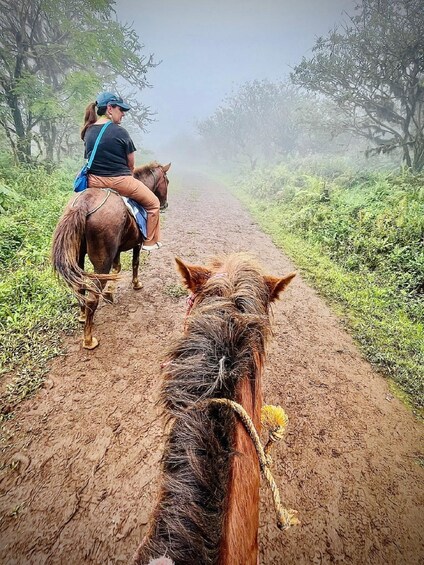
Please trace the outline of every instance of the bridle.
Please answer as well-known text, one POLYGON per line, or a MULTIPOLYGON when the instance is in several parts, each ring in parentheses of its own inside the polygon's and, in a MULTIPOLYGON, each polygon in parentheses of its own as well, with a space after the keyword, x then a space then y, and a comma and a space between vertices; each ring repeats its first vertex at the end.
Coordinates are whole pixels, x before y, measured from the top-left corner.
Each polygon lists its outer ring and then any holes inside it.
MULTIPOLYGON (((199 293, 197 292, 192 292, 186 299, 186 305, 187 305, 185 317, 184 322, 184 330, 188 329, 187 328, 188 318, 194 305, 194 304, 199 293)), ((219 278, 223 278, 227 276, 227 272, 219 272, 210 276, 209 279, 219 278)))
MULTIPOLYGON (((155 173, 155 169, 149 169, 149 171, 153 177, 153 183, 152 192, 156 194, 156 190, 160 188, 161 184, 160 186, 161 181, 165 182, 167 187, 169 183, 169 181, 165 171, 160 167, 158 167, 162 173, 162 178, 158 177, 159 176, 155 173)), ((168 207, 167 201, 162 207, 161 205, 161 209, 164 209, 168 207)))

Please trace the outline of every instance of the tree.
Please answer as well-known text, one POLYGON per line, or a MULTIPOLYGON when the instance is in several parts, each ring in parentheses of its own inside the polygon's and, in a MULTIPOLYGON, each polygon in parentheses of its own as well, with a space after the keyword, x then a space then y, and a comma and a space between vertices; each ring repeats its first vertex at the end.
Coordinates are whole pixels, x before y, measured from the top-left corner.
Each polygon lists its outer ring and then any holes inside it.
POLYGON ((253 170, 260 158, 272 159, 277 153, 287 153, 294 149, 297 137, 296 128, 296 107, 299 102, 299 96, 293 88, 283 83, 273 83, 265 80, 261 81, 256 80, 242 85, 236 93, 224 100, 211 117, 198 124, 198 131, 215 153, 216 157, 234 161, 247 162, 253 170))
POLYGON ((212 150, 215 158, 236 162, 247 163, 253 170, 259 161, 277 161, 287 154, 334 151, 333 137, 339 134, 338 115, 334 110, 334 105, 326 101, 322 101, 283 82, 274 83, 265 80, 261 81, 257 80, 243 84, 235 94, 225 100, 212 116, 198 124, 198 129, 208 147, 212 150))
POLYGON ((373 146, 369 153, 385 153, 400 149, 407 167, 420 171, 424 166, 424 12, 422 0, 364 0, 355 7, 358 14, 348 18, 348 23, 332 31, 327 37, 318 39, 313 49, 314 54, 311 59, 304 58, 291 75, 293 82, 313 92, 325 95, 336 103, 344 115, 344 124, 347 129, 369 140, 373 146))
MULTIPOLYGON (((71 144, 71 131, 74 137, 86 104, 94 99, 97 92, 104 87, 115 87, 117 82, 126 90, 130 88, 141 89, 147 86, 146 73, 154 64, 152 56, 144 57, 139 39, 130 26, 120 24, 114 17, 113 0, 17 0, 13 3, 8 0, 0 0, 0 119, 0 123, 18 160, 30 162, 34 146, 38 146, 38 152, 51 161, 71 144)), ((135 101, 132 91, 128 96, 135 108, 133 114, 143 128, 148 118, 148 109, 135 101)))

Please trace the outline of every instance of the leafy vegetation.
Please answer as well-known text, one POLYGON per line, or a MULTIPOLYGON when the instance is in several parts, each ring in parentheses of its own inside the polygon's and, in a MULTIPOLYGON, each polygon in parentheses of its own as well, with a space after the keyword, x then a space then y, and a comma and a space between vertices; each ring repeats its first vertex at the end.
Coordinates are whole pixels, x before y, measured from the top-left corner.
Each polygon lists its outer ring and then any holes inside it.
POLYGON ((262 170, 241 179, 236 184, 237 192, 249 207, 264 229, 281 245, 318 289, 335 304, 370 360, 394 380, 409 396, 417 407, 424 405, 424 177, 406 172, 396 175, 392 174, 372 173, 352 175, 344 171, 327 171, 325 176, 303 169, 299 171, 280 166, 270 171, 262 170))
POLYGON ((186 296, 187 296, 187 290, 183 285, 177 284, 170 284, 166 286, 165 285, 164 292, 165 294, 173 298, 180 298, 186 296))
POLYGON ((343 124, 345 128, 370 141, 375 146, 370 151, 375 154, 402 151, 405 165, 418 171, 424 168, 424 132, 422 126, 424 107, 424 91, 422 82, 424 70, 424 14, 422 0, 363 0, 356 5, 356 15, 348 17, 348 21, 345 25, 337 27, 326 37, 318 38, 312 51, 313 55, 310 59, 304 58, 292 74, 292 81, 310 91, 324 95, 337 104, 344 116, 343 124))
POLYGON ((149 109, 136 100, 135 93, 148 85, 146 77, 148 70, 155 66, 152 55, 146 57, 143 53, 143 46, 131 26, 118 21, 113 0, 17 0, 12 3, 8 0, 0 0, 0 125, 9 146, 17 160, 28 163, 39 157, 50 162, 72 154, 87 103, 94 101, 97 93, 104 87, 116 91, 118 81, 120 89, 125 91, 132 107, 132 118, 141 129, 151 120, 149 109))
POLYGON ((349 136, 343 136, 340 127, 339 113, 335 105, 283 82, 274 83, 265 80, 244 83, 232 96, 226 98, 210 117, 198 123, 198 130, 208 148, 217 160, 233 162, 243 166, 247 164, 252 170, 264 163, 276 162, 284 155, 314 152, 326 153, 330 150, 333 155, 348 143, 353 144, 349 136), (334 142, 334 135, 338 135, 338 143, 334 142))
POLYGON ((7 167, 2 170, 0 185, 7 189, 1 193, 2 208, 8 213, 0 213, 0 376, 14 372, 15 376, 4 392, 2 403, 3 413, 8 413, 15 403, 40 386, 45 370, 46 361, 61 351, 61 333, 75 327, 71 295, 54 279, 49 260, 51 235, 63 208, 71 193, 71 185, 76 167, 74 163, 72 168, 66 167, 49 174, 43 168, 7 167))

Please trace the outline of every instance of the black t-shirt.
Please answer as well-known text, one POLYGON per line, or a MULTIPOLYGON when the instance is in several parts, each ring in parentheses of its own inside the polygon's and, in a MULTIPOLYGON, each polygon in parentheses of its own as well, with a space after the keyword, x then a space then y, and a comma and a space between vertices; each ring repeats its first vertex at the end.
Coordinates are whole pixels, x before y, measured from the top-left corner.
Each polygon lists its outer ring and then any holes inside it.
MULTIPOLYGON (((116 124, 111 123, 104 132, 97 148, 93 163, 89 171, 90 174, 107 177, 124 176, 128 176, 132 175, 127 163, 127 155, 136 151, 135 146, 128 133, 124 128, 116 124)), ((94 146, 103 124, 95 124, 88 128, 85 135, 85 151, 84 155, 86 159, 89 159, 94 146)))

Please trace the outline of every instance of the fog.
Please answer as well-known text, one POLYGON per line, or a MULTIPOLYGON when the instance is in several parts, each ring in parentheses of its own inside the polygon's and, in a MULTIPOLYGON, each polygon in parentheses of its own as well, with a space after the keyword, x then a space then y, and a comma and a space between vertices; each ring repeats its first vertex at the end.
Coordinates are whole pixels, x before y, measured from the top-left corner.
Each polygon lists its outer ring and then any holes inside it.
POLYGON ((163 61, 147 75, 152 88, 142 90, 140 100, 155 113, 155 122, 148 126, 149 131, 142 136, 142 146, 152 150, 156 156, 174 145, 189 144, 197 120, 205 119, 216 109, 225 97, 235 91, 240 84, 256 79, 282 80, 287 78, 292 68, 301 61, 302 56, 308 57, 317 37, 324 35, 337 23, 345 19, 345 12, 354 13, 355 1, 349 0, 225 0, 204 1, 192 0, 159 0, 147 3, 134 0, 116 0, 117 19, 132 25, 145 47, 144 55, 154 54, 156 62, 163 61))

